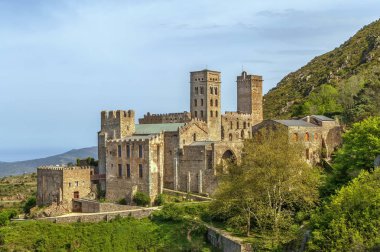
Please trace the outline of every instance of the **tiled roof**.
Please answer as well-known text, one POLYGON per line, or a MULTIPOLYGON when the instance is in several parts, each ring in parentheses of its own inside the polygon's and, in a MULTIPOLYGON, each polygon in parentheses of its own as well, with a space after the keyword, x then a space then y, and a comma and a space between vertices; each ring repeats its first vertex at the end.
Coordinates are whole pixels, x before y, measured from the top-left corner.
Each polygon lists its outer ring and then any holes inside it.
POLYGON ((181 127, 185 125, 185 123, 163 123, 161 124, 139 124, 135 125, 135 135, 142 135, 157 134, 163 131, 170 132, 177 131, 179 127, 181 127))
POLYGON ((282 124, 286 126, 292 126, 309 127, 317 127, 319 126, 302 120, 273 120, 276 122, 282 124))

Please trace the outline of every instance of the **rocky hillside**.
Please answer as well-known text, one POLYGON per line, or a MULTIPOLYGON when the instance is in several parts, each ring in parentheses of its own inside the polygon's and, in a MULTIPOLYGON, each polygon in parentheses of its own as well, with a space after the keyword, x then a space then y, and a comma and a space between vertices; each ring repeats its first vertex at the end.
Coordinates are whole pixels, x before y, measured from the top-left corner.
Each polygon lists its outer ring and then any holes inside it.
POLYGON ((38 166, 47 165, 60 165, 70 163, 75 163, 77 158, 83 158, 92 157, 97 159, 97 146, 79 149, 74 149, 69 151, 62 154, 52 156, 44 158, 23 161, 13 162, 0 162, 0 177, 12 175, 17 175, 25 173, 30 173, 35 172, 38 166))
POLYGON ((267 93, 264 98, 264 113, 266 118, 287 118, 297 116, 302 116, 309 113, 322 113, 328 115, 337 115, 349 122, 360 120, 370 115, 379 115, 380 109, 380 19, 363 28, 347 41, 339 47, 330 52, 317 57, 310 61, 307 65, 283 78, 278 85, 267 93), (326 99, 337 103, 323 108, 317 108, 326 104, 326 99), (326 93, 332 97, 324 97, 326 93))

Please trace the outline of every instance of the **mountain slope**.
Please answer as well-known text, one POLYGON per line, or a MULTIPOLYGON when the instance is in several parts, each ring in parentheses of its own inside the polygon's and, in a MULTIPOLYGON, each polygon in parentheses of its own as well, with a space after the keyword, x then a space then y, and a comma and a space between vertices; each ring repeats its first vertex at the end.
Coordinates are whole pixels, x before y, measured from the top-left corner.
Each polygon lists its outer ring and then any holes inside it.
POLYGON ((52 156, 44 158, 23 161, 13 162, 0 162, 0 177, 12 175, 16 175, 25 173, 36 172, 36 167, 44 165, 57 165, 71 163, 69 162, 75 163, 77 158, 83 158, 92 157, 97 159, 97 146, 79 149, 74 149, 69 151, 62 154, 52 156))
MULTIPOLYGON (((337 95, 336 100, 343 104, 338 104, 341 108, 339 112, 349 118, 346 120, 356 121, 371 115, 380 113, 380 101, 378 93, 380 92, 380 20, 378 20, 364 27, 342 45, 332 51, 315 58, 306 65, 295 72, 292 72, 281 80, 276 87, 269 91, 264 97, 264 113, 266 118, 286 118, 294 116, 302 116, 310 111, 306 110, 298 109, 307 102, 310 95, 317 92, 323 84, 328 84, 337 89, 337 95), (343 97, 342 93, 346 93, 346 97, 343 97)), ((326 111, 326 114, 333 114, 337 111, 326 111)))

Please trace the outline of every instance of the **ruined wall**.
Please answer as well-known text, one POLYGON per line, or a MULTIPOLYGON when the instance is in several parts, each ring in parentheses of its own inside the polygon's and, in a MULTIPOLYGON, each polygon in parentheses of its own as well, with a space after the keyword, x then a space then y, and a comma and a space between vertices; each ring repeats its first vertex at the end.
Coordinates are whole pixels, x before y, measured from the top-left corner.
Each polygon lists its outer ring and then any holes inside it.
POLYGON ((185 123, 191 121, 191 113, 186 111, 180 113, 157 114, 151 114, 148 112, 144 117, 139 119, 139 124, 151 124, 170 123, 185 123))
POLYGON ((252 124, 252 118, 250 114, 244 114, 236 112, 226 112, 222 117, 222 127, 221 131, 222 141, 237 141, 251 138, 252 134, 251 130, 252 124))
POLYGON ((107 143, 107 149, 106 198, 112 200, 119 200, 123 198, 130 200, 136 191, 141 191, 151 196, 152 200, 162 190, 163 178, 164 150, 163 134, 152 136, 135 136, 121 140, 112 140, 107 143), (142 157, 139 157, 139 145, 142 149, 142 157), (140 177, 140 163, 142 166, 142 177, 140 177), (128 164, 130 169, 130 175, 128 178, 128 164), (128 147, 130 150, 129 158, 127 151, 128 147), (119 174, 119 167, 121 167, 121 174, 119 174), (118 148, 121 148, 120 153, 118 148))
POLYGON ((174 189, 174 172, 176 163, 176 161, 178 166, 178 161, 177 154, 179 146, 179 139, 178 132, 165 132, 164 135, 164 186, 165 188, 174 189), (175 160, 177 157, 177 161, 175 160))
POLYGON ((62 200, 62 180, 63 178, 62 173, 62 169, 54 168, 43 167, 39 167, 37 170, 37 205, 40 206, 50 205, 53 203, 60 203, 62 200))

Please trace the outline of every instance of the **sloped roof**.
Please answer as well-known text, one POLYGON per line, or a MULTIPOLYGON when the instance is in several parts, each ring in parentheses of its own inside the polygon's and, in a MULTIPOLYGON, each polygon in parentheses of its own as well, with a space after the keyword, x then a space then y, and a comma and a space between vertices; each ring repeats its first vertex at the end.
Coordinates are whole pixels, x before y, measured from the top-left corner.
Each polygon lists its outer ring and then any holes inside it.
POLYGON ((195 141, 197 142, 193 142, 193 143, 189 145, 192 146, 201 146, 211 144, 215 142, 216 141, 195 141))
POLYGON ((282 124, 286 126, 292 126, 309 127, 317 127, 319 126, 302 120, 273 120, 276 122, 282 124))
POLYGON ((139 124, 135 125, 135 135, 142 135, 157 134, 163 131, 166 132, 170 132, 177 131, 179 127, 181 127, 185 125, 185 123, 164 123, 160 124, 139 124))
POLYGON ((321 115, 314 115, 310 116, 313 117, 321 121, 334 121, 334 119, 321 115))

